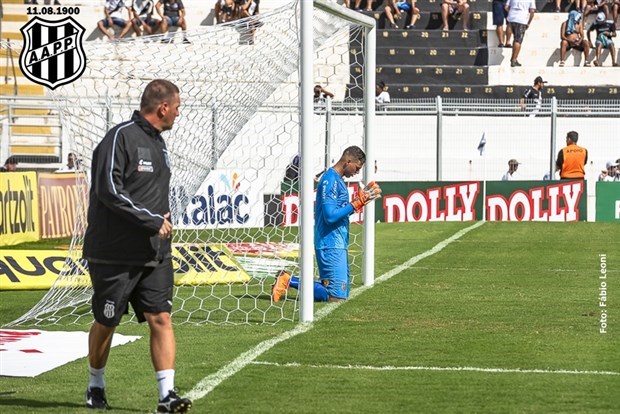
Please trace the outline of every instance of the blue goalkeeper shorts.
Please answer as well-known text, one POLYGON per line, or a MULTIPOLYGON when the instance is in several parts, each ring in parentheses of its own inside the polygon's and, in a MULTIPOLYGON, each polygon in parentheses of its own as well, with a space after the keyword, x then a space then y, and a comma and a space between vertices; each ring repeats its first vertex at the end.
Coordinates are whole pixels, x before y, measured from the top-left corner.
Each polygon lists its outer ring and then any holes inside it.
POLYGON ((316 259, 319 271, 319 277, 320 281, 327 290, 329 296, 340 299, 344 299, 348 298, 350 289, 350 272, 348 260, 348 254, 346 249, 320 249, 316 251, 316 259))

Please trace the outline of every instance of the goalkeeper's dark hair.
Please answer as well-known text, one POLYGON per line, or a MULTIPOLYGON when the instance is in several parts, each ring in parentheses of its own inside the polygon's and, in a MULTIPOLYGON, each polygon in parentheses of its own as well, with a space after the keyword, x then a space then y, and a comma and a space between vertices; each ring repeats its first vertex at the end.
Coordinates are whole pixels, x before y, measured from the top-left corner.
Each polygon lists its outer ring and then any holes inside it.
POLYGON ((144 113, 153 113, 162 102, 170 103, 176 94, 179 94, 179 90, 177 86, 171 82, 163 79, 155 79, 146 86, 141 98, 140 111, 144 113))
POLYGON ((357 146, 351 146, 347 148, 346 148, 343 153, 343 157, 345 156, 349 156, 363 163, 365 163, 366 159, 366 156, 363 150, 357 146))

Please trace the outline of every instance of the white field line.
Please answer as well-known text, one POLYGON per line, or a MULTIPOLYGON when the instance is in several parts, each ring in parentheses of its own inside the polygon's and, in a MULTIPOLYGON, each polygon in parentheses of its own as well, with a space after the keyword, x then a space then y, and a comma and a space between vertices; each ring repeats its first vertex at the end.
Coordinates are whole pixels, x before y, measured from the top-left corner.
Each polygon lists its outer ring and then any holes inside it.
MULTIPOLYGON (((207 376, 200 381, 185 396, 193 401, 203 398, 224 381, 254 361, 262 354, 282 342, 308 331, 313 327, 313 323, 319 321, 330 314, 345 302, 330 302, 314 314, 314 322, 300 323, 294 328, 268 340, 262 342, 245 352, 213 374, 207 376)), ((457 232, 448 238, 440 242, 432 248, 410 259, 375 279, 375 285, 384 282, 414 265, 425 258, 437 253, 472 230, 482 225, 484 221, 480 221, 457 232)), ((349 302, 373 286, 362 286, 350 291, 349 302)))
POLYGON ((394 366, 378 366, 356 365, 309 365, 297 363, 291 363, 281 364, 272 362, 258 361, 253 361, 249 364, 256 365, 264 365, 280 367, 298 367, 328 369, 386 371, 453 371, 460 372, 464 371, 490 373, 514 373, 537 374, 559 374, 582 375, 593 375, 620 376, 620 372, 608 371, 569 370, 537 369, 505 368, 458 367, 443 367, 421 366, 404 366, 400 367, 394 366))

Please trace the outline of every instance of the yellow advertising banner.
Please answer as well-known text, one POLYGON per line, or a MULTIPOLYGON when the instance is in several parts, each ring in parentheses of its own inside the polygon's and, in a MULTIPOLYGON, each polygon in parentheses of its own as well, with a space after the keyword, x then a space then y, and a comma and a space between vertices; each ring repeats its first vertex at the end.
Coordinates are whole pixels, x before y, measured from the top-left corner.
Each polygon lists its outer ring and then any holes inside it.
POLYGON ((86 219, 86 211, 88 196, 88 189, 85 173, 42 173, 38 175, 39 195, 39 207, 41 227, 41 239, 69 237, 76 233, 81 234, 85 231, 86 219))
MULTIPOLYGON (((0 250, 0 290, 25 290, 48 289, 53 285, 66 262, 71 278, 64 278, 61 287, 67 288, 88 286, 90 282, 86 261, 72 258, 81 256, 81 252, 74 252, 74 256, 70 257, 70 251, 50 250, 0 250)), ((244 283, 250 280, 248 273, 243 269, 224 245, 220 244, 181 244, 173 246, 173 264, 175 275, 175 286, 226 283, 244 283)))
POLYGON ((14 172, 8 173, 0 173, 0 246, 7 246, 30 241, 36 241, 40 239, 39 224, 37 176, 35 172, 26 172, 22 173, 14 172))

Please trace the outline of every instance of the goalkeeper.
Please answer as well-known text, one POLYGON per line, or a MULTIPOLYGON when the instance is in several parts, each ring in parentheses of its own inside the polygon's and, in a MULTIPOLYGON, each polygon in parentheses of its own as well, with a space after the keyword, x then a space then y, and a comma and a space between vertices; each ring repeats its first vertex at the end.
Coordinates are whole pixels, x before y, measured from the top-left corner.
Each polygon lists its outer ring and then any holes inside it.
MULTIPOLYGON (((349 216, 355 212, 360 212, 366 204, 380 197, 381 190, 377 183, 371 183, 364 188, 360 188, 352 202, 349 202, 349 193, 343 177, 351 177, 357 174, 364 165, 366 157, 362 149, 356 146, 349 146, 343 153, 339 161, 325 172, 320 178, 316 193, 314 238, 316 259, 319 271, 319 281, 314 283, 314 300, 320 302, 337 302, 345 300, 349 296, 350 284, 350 272, 348 260, 349 230, 349 216)), ((300 281, 298 277, 291 277, 290 273, 282 271, 277 276, 272 289, 272 300, 278 303, 289 287, 298 289, 300 281)))

